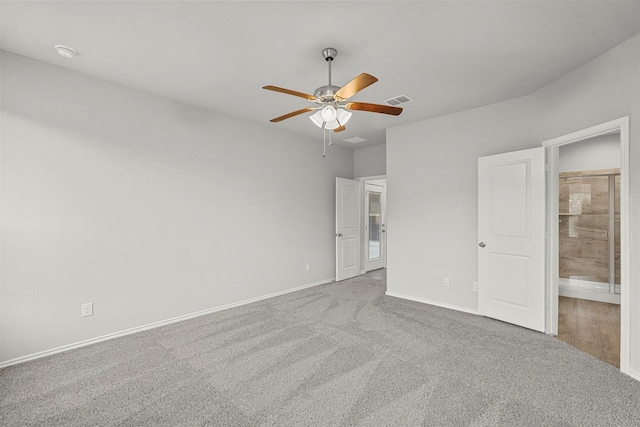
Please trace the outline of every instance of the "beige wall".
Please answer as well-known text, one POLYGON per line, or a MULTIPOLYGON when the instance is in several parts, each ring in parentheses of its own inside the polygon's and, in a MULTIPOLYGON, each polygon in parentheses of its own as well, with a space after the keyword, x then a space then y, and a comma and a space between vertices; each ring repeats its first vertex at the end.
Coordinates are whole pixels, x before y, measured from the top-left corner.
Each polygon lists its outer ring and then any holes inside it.
MULTIPOLYGON (((388 228, 388 290, 411 297, 471 310, 477 310, 477 295, 472 289, 472 281, 477 280, 477 158, 481 156, 541 146, 543 141, 624 116, 630 116, 631 248, 640 247, 640 193, 640 110, 640 36, 636 36, 529 96, 390 129, 387 133, 388 228), (442 283, 444 277, 451 277, 451 285, 445 288, 442 283)), ((640 311, 632 309, 632 345, 631 369, 640 373, 640 311)), ((640 307, 640 265, 631 263, 631 307, 640 307)), ((638 259, 640 252, 632 249, 631 260, 638 259)))
POLYGON ((334 277, 335 176, 353 177, 353 151, 334 146, 323 159, 318 140, 306 140, 266 125, 255 125, 7 53, 2 53, 1 263, 0 362, 170 318, 283 291, 334 277), (81 303, 94 302, 94 316, 81 318, 81 303))

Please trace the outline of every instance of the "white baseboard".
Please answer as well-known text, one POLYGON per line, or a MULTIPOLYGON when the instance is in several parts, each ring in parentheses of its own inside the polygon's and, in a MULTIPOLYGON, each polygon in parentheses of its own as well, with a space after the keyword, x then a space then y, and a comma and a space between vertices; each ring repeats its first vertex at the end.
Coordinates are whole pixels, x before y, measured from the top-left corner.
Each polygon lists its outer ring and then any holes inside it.
POLYGON ((399 298, 413 301, 431 305, 471 314, 477 315, 479 314, 477 310, 467 308, 433 301, 428 300, 405 295, 387 291, 385 295, 399 298))
POLYGON ((640 372, 637 372, 633 370, 630 369, 625 372, 622 372, 628 375, 634 379, 638 381, 640 381, 640 372))
POLYGON ((313 287, 333 282, 336 278, 332 278, 312 283, 254 298, 238 302, 199 311, 176 317, 109 334, 81 341, 51 349, 16 358, 0 363, 0 369, 9 366, 41 358, 104 341, 156 328, 201 316, 241 306, 294 292, 313 287))

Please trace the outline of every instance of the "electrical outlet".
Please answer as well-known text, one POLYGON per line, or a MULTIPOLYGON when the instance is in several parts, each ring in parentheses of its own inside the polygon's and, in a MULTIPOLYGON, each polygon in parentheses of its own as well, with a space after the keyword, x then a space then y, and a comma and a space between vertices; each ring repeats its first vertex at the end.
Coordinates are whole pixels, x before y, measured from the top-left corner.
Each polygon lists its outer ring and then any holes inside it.
POLYGON ((478 282, 473 282, 473 291, 478 292, 478 282))
POLYGON ((311 268, 310 264, 306 264, 306 272, 310 272, 311 268))
POLYGON ((444 286, 449 286, 450 284, 449 278, 447 277, 445 277, 444 280, 444 286))
POLYGON ((84 303, 86 304, 82 304, 82 317, 91 316, 93 315, 93 303, 84 303))

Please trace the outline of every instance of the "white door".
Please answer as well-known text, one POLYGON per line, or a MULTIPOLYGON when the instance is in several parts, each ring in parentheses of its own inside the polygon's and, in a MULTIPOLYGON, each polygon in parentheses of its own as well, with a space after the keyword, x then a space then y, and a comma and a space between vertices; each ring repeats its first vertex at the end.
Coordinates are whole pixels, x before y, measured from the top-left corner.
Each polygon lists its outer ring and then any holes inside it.
POLYGON ((342 178, 336 178, 336 281, 342 280, 357 276, 360 270, 360 182, 342 178))
POLYGON ((478 158, 478 228, 479 232, 478 265, 479 284, 478 291, 478 308, 480 314, 535 330, 544 332, 545 303, 545 150, 541 147, 532 149, 478 158))
POLYGON ((365 255, 364 259, 365 265, 365 271, 369 271, 385 267, 385 252, 386 248, 385 239, 386 235, 385 224, 385 187, 380 185, 365 183, 365 211, 364 220, 365 246, 364 244, 365 255))

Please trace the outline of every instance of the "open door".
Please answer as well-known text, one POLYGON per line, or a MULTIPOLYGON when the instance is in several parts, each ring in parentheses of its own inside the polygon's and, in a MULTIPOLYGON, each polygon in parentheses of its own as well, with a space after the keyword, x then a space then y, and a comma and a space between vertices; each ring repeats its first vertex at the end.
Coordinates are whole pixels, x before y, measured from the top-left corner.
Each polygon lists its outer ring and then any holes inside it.
POLYGON ((479 285, 478 290, 478 310, 482 315, 543 332, 545 327, 545 149, 542 147, 478 158, 478 229, 479 233, 478 264, 479 285))
POLYGON ((357 276, 360 272, 360 184, 358 181, 342 178, 336 178, 336 281, 340 281, 346 279, 357 276))

